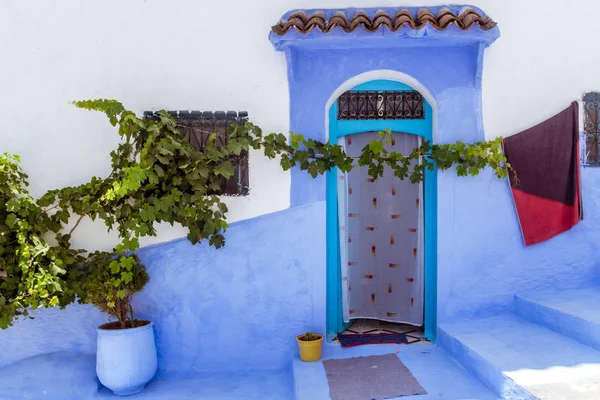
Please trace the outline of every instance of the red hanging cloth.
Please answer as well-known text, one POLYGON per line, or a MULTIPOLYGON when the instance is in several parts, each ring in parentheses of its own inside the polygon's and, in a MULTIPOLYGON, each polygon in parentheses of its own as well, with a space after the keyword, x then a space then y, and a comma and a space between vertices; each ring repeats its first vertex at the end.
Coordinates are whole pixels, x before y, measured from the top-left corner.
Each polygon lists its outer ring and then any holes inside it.
POLYGON ((583 219, 581 196, 579 148, 579 121, 578 102, 573 102, 570 107, 550 119, 522 132, 504 139, 503 144, 505 155, 513 170, 509 172, 509 179, 523 237, 526 246, 542 242, 570 229, 583 219))

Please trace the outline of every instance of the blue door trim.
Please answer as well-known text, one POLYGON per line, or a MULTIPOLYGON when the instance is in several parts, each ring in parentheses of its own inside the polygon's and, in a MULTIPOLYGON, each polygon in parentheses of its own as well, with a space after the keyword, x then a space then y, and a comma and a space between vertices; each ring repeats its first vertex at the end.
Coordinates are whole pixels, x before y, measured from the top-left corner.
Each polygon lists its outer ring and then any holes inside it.
MULTIPOLYGON (((337 169, 333 169, 326 174, 326 199, 327 269, 327 340, 332 339, 347 327, 343 322, 342 305, 340 255, 337 195, 337 169)), ((424 309, 425 337, 434 343, 436 339, 437 323, 437 169, 433 171, 426 170, 425 174, 424 191, 424 216, 425 234, 424 241, 425 253, 424 257, 425 279, 424 285, 425 301, 424 309)), ((432 141, 433 131, 433 111, 429 103, 425 104, 425 120, 337 120, 337 100, 329 109, 329 139, 330 143, 336 143, 339 137, 363 132, 384 130, 388 128, 394 131, 408 133, 420 136, 427 140, 432 141)), ((357 86, 352 90, 413 90, 410 86, 400 82, 385 80, 374 80, 357 86)))

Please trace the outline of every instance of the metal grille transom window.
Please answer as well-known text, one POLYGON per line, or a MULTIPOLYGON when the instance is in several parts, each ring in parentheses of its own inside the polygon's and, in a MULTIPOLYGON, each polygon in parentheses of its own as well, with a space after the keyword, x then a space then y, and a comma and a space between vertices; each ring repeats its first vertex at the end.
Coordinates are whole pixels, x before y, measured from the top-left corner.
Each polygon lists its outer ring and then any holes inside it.
POLYGON ((422 95, 416 91, 347 91, 338 98, 338 120, 378 120, 425 119, 424 103, 422 95))

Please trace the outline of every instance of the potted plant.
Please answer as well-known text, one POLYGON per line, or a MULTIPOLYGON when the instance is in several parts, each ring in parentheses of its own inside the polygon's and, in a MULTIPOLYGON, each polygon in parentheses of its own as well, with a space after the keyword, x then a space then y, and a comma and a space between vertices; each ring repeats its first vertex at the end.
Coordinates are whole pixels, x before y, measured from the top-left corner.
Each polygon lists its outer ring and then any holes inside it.
POLYGON ((307 332, 303 334, 296 337, 299 349, 300 355, 301 360, 307 362, 313 362, 321 360, 322 351, 323 335, 320 334, 307 332))
POLYGON ((92 304, 115 319, 98 327, 96 369, 98 378, 103 385, 112 390, 114 394, 122 396, 140 393, 157 372, 157 356, 152 321, 136 319, 131 302, 133 294, 142 290, 149 280, 149 276, 144 265, 140 261, 137 256, 123 253, 114 254, 103 252, 96 252, 90 256, 82 269, 77 271, 79 277, 75 280, 80 303, 92 304))

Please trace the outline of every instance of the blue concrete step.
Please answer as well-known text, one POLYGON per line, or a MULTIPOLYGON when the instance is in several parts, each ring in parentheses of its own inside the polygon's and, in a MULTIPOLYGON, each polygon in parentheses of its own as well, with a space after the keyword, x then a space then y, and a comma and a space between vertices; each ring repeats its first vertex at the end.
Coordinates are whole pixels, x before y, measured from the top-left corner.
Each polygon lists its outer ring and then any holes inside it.
MULTIPOLYGON (((398 356, 408 368, 427 393, 426 395, 408 396, 397 398, 401 400, 499 400, 499 397, 491 392, 459 365, 444 351, 439 346, 429 345, 366 345, 343 349, 338 344, 325 344, 323 351, 323 359, 344 358, 394 353, 399 350, 398 356)), ((296 400, 330 400, 327 378, 322 362, 306 363, 297 358, 293 362, 293 372, 295 387, 296 400)))
POLYGON ((554 292, 541 292, 522 294, 515 297, 515 313, 521 317, 555 331, 596 349, 600 351, 600 287, 592 287, 583 289, 554 292))
POLYGON ((438 337, 438 342, 463 365, 489 388, 504 399, 527 400, 533 399, 554 400, 588 400, 600 398, 600 352, 562 335, 512 314, 505 314, 473 321, 442 324, 438 337))

